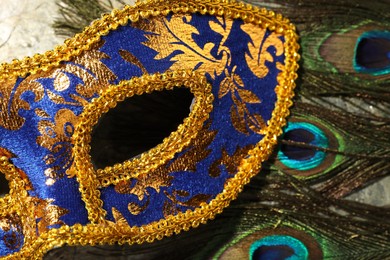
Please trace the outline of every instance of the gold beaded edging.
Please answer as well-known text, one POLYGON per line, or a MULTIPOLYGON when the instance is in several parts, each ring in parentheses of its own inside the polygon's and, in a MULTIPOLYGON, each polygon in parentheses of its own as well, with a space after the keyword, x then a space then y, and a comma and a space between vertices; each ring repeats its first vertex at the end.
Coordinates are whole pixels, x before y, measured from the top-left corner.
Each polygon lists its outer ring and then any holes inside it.
POLYGON ((138 2, 134 7, 126 6, 121 10, 113 10, 111 14, 104 14, 101 19, 95 21, 81 33, 77 34, 72 38, 65 40, 64 45, 56 46, 53 51, 48 51, 43 54, 36 54, 32 57, 27 57, 21 60, 14 59, 11 63, 4 63, 0 65, 0 82, 5 80, 10 77, 24 77, 29 74, 33 75, 43 71, 47 71, 52 68, 58 66, 61 62, 71 60, 71 58, 79 55, 84 51, 89 50, 93 44, 99 42, 101 37, 107 35, 109 32, 127 24, 129 20, 136 23, 139 19, 145 19, 162 15, 167 15, 172 12, 175 13, 194 13, 207 14, 219 16, 225 16, 234 19, 241 19, 245 22, 254 24, 278 33, 282 33, 287 30, 295 30, 295 28, 288 19, 284 18, 279 14, 247 4, 233 0, 193 0, 189 1, 183 0, 146 0, 148 1, 138 2))
POLYGON ((212 109, 212 103, 214 98, 211 92, 212 87, 207 81, 206 77, 199 72, 183 71, 175 71, 160 74, 144 75, 138 78, 134 78, 128 81, 123 81, 117 85, 110 86, 107 90, 103 91, 100 96, 87 105, 81 115, 79 116, 80 122, 76 127, 72 139, 74 146, 73 150, 74 166, 72 170, 77 177, 82 198, 85 203, 91 223, 105 222, 106 211, 102 209, 103 203, 100 199, 100 193, 98 188, 116 184, 120 181, 130 179, 149 172, 170 160, 193 140, 202 127, 205 120, 207 120, 212 109), (89 154, 90 150, 90 143, 93 127, 98 121, 102 114, 106 113, 126 98, 130 98, 135 95, 141 95, 145 93, 150 93, 154 91, 170 90, 176 87, 183 87, 188 87, 194 95, 195 101, 192 110, 188 116, 175 132, 171 133, 169 137, 165 138, 163 142, 150 150, 144 153, 138 158, 126 161, 104 169, 99 171, 95 171, 89 154))
MULTIPOLYGON (((279 136, 289 114, 289 108, 292 104, 293 91, 297 74, 299 56, 298 51, 297 36, 294 25, 287 19, 278 14, 233 0, 150 0, 143 2, 139 2, 133 7, 127 6, 121 11, 115 10, 110 14, 103 15, 101 19, 94 22, 81 33, 66 41, 65 44, 43 54, 36 54, 32 58, 28 57, 22 60, 14 60, 11 64, 0 64, 0 82, 10 77, 22 77, 48 70, 78 55, 87 50, 103 36, 122 25, 142 19, 173 13, 196 13, 223 16, 234 19, 241 19, 246 23, 251 23, 265 29, 283 34, 285 38, 285 68, 277 77, 278 85, 275 90, 277 95, 277 101, 271 118, 268 122, 268 131, 262 140, 249 152, 249 156, 241 161, 237 174, 226 182, 224 191, 218 195, 209 204, 204 203, 198 208, 181 213, 141 227, 130 227, 121 223, 105 222, 99 222, 99 213, 92 217, 98 224, 93 223, 83 226, 79 224, 70 227, 65 225, 57 229, 52 229, 36 238, 32 236, 24 241, 25 245, 21 251, 3 259, 39 259, 49 250, 64 244, 73 245, 81 245, 137 243, 150 242, 182 231, 206 222, 227 207, 254 175, 260 170, 262 162, 267 159, 279 136)), ((7 158, 2 156, 0 170, 6 172, 12 175, 13 180, 10 184, 10 194, 0 201, 10 206, 10 211, 21 215, 23 226, 27 226, 33 220, 33 213, 27 202, 27 194, 24 181, 20 178, 16 178, 17 170, 7 158)), ((94 196, 99 197, 98 189, 94 196)))

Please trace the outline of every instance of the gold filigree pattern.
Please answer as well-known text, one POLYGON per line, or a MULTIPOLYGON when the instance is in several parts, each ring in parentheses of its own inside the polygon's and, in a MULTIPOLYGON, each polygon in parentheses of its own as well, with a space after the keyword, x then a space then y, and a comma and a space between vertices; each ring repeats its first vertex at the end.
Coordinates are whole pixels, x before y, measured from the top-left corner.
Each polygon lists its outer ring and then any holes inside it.
MULTIPOLYGON (((283 35, 272 33, 266 37, 267 30, 254 26, 250 24, 241 24, 241 29, 247 33, 251 37, 251 41, 248 45, 249 53, 246 54, 245 59, 248 65, 251 70, 257 77, 262 78, 266 77, 269 71, 269 69, 266 62, 273 62, 274 58, 272 54, 270 49, 273 48, 275 56, 281 56, 284 52, 284 47, 283 42, 280 37, 283 35)), ((282 64, 278 62, 276 65, 278 67, 282 66, 282 64)))
POLYGON ((120 50, 119 53, 124 60, 130 63, 135 65, 140 68, 143 73, 146 74, 148 73, 146 69, 136 56, 135 56, 130 52, 126 50, 120 50))
POLYGON ((145 205, 140 205, 134 202, 132 202, 128 203, 128 208, 129 212, 133 215, 138 215, 145 211, 149 205, 150 201, 149 197, 148 195, 147 200, 144 204, 145 205))
POLYGON ((207 194, 197 194, 189 198, 190 194, 186 191, 182 190, 174 190, 171 195, 166 191, 164 192, 168 199, 164 202, 163 209, 163 213, 165 218, 170 217, 168 216, 176 215, 180 212, 180 208, 177 206, 181 206, 193 208, 199 207, 201 205, 206 203, 212 196, 207 194), (181 200, 185 199, 185 201, 181 200))
POLYGON ((221 18, 216 22, 210 22, 210 27, 223 36, 222 40, 218 47, 218 54, 222 57, 218 59, 211 54, 215 44, 211 42, 206 43, 203 48, 197 45, 193 39, 193 35, 199 34, 198 29, 190 24, 192 17, 189 15, 173 15, 170 19, 164 18, 155 19, 153 23, 138 23, 134 25, 152 33, 146 35, 148 41, 144 43, 148 47, 157 51, 156 60, 164 59, 170 56, 175 55, 169 59, 174 62, 169 70, 180 70, 184 68, 192 70, 196 68, 197 71, 207 73, 212 77, 219 75, 223 72, 224 68, 229 64, 230 50, 223 45, 228 36, 232 26, 232 20, 225 21, 221 18))
POLYGON ((236 65, 229 74, 228 69, 225 69, 225 73, 226 77, 221 81, 218 96, 220 99, 229 93, 230 93, 233 103, 230 110, 230 115, 232 124, 236 130, 242 133, 249 135, 249 130, 259 134, 265 134, 267 125, 264 120, 260 114, 254 113, 250 113, 247 104, 252 104, 261 103, 261 101, 254 93, 249 90, 244 88, 244 83, 239 75, 235 74, 236 65))
POLYGON ((73 59, 72 63, 68 63, 61 68, 54 71, 53 75, 54 81, 53 86, 57 93, 49 92, 49 98, 55 103, 59 104, 80 105, 84 105, 88 103, 87 99, 98 93, 103 89, 109 86, 109 82, 114 80, 118 77, 100 60, 110 58, 108 55, 98 50, 104 43, 102 40, 99 44, 95 44, 91 50, 73 59), (73 101, 71 102, 66 101, 65 99, 60 93, 66 90, 70 87, 70 80, 67 74, 75 76, 81 80, 84 84, 79 84, 75 87, 78 95, 72 93, 70 96, 73 101))
POLYGON ((61 109, 55 114, 54 122, 47 120, 43 120, 38 123, 38 129, 41 135, 37 137, 36 143, 52 152, 44 158, 45 162, 50 167, 45 170, 45 174, 47 178, 46 183, 48 185, 53 185, 56 180, 65 176, 65 170, 69 168, 73 162, 72 157, 72 149, 71 140, 74 130, 74 126, 77 122, 78 118, 71 110, 65 109, 61 109))
POLYGON ((184 153, 179 156, 176 160, 169 164, 167 168, 167 172, 190 171, 196 172, 196 164, 200 161, 206 158, 211 152, 207 148, 215 138, 217 131, 212 131, 209 129, 210 125, 208 124, 200 130, 198 134, 198 138, 194 139, 189 146, 185 148, 184 153))
MULTIPOLYGON (((39 235, 48 231, 50 226, 56 224, 64 224, 58 219, 68 211, 52 204, 53 200, 34 197, 29 196, 27 191, 33 189, 32 185, 27 176, 21 169, 17 168, 8 160, 15 156, 5 148, 0 148, 0 171, 6 173, 6 177, 9 182, 10 190, 10 194, 1 199, 0 204, 3 213, 7 211, 7 214, 0 217, 0 228, 6 232, 12 229, 12 233, 8 236, 4 236, 6 246, 10 249, 17 249, 21 244, 28 245, 37 239, 39 235)), ((21 259, 26 257, 11 257, 11 259, 21 259)))
POLYGON ((225 148, 224 150, 223 148, 221 158, 215 161, 210 167, 209 171, 209 175, 212 177, 216 177, 220 176, 221 172, 220 166, 224 165, 226 168, 227 172, 231 175, 235 174, 237 170, 236 164, 241 162, 241 161, 247 153, 250 150, 254 148, 254 145, 248 145, 248 146, 241 148, 238 147, 232 155, 229 155, 225 148))
POLYGON ((116 192, 123 194, 132 194, 137 196, 140 201, 143 200, 145 195, 147 196, 149 195, 146 188, 150 188, 155 190, 156 192, 160 192, 160 189, 164 187, 170 186, 173 179, 173 177, 168 175, 170 172, 162 167, 160 167, 155 170, 143 175, 137 177, 137 178, 119 182, 115 187, 116 192))
POLYGON ((35 197, 29 197, 29 202, 34 205, 34 216, 37 223, 37 227, 38 235, 48 231, 49 230, 49 226, 57 224, 62 225, 65 223, 58 219, 69 211, 58 206, 51 204, 55 201, 51 199, 46 199, 46 200, 35 197))
POLYGON ((19 110, 30 110, 30 105, 28 102, 21 98, 21 95, 27 92, 32 92, 35 96, 34 102, 37 102, 43 98, 44 92, 43 87, 35 80, 39 77, 33 76, 23 80, 18 86, 16 83, 16 77, 0 85, 0 126, 10 130, 17 130, 21 128, 25 122, 25 118, 19 115, 19 110))

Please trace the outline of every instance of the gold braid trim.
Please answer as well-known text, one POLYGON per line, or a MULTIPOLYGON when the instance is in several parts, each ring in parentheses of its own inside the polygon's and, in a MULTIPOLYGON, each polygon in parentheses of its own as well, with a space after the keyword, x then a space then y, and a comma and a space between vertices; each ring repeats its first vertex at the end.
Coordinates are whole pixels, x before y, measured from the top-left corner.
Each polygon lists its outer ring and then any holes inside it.
POLYGON ((288 38, 297 39, 294 26, 288 19, 284 18, 279 14, 247 4, 233 0, 193 0, 189 1, 185 0, 147 0, 149 1, 138 2, 134 7, 130 6, 126 6, 121 10, 113 10, 111 14, 104 14, 101 19, 95 21, 81 33, 77 34, 72 38, 65 40, 64 45, 56 46, 53 51, 48 51, 43 54, 36 54, 32 57, 27 57, 22 60, 15 59, 10 63, 4 63, 0 65, 0 83, 10 77, 23 77, 45 71, 58 66, 61 62, 71 60, 71 58, 79 55, 84 51, 89 50, 92 45, 100 41, 101 36, 106 36, 109 32, 127 24, 129 20, 136 23, 139 19, 146 19, 162 15, 167 15, 171 12, 176 13, 197 13, 224 16, 234 19, 241 19, 246 23, 251 23, 263 28, 280 33, 290 34, 288 38))
MULTIPOLYGON (((238 173, 232 178, 227 181, 223 192, 219 194, 208 204, 204 203, 198 208, 181 213, 141 227, 130 227, 121 223, 115 223, 103 220, 105 212, 101 207, 100 194, 98 190, 89 190, 87 186, 94 187, 116 182, 115 178, 110 170, 103 170, 109 175, 108 180, 98 178, 94 172, 76 174, 80 184, 80 190, 88 208, 89 218, 93 223, 83 226, 79 224, 70 227, 65 225, 57 229, 51 229, 37 237, 25 235, 25 244, 20 252, 5 257, 4 259, 40 259, 50 249, 66 244, 71 245, 120 244, 127 243, 131 244, 149 242, 189 229, 214 218, 216 214, 221 213, 238 194, 254 175, 258 173, 261 167, 261 163, 267 159, 276 143, 289 114, 289 108, 292 104, 293 91, 297 74, 299 56, 298 51, 297 36, 294 25, 277 13, 232 0, 149 0, 140 2, 133 7, 127 6, 121 11, 115 10, 110 14, 103 15, 101 19, 94 22, 81 33, 70 39, 66 40, 65 44, 43 54, 37 54, 32 57, 14 61, 0 66, 0 83, 11 77, 23 77, 49 70, 89 49, 105 35, 130 21, 132 22, 171 13, 194 13, 207 14, 235 19, 241 19, 246 23, 251 23, 260 27, 284 35, 285 67, 277 76, 278 84, 275 90, 277 95, 277 101, 271 118, 268 122, 268 131, 255 148, 249 151, 250 156, 242 160, 238 168, 238 173), (96 204, 91 206, 92 200, 96 204)), ((11 194, 0 200, 10 207, 10 212, 15 212, 20 215, 24 227, 34 220, 32 211, 27 199, 28 196, 23 178, 14 178, 17 174, 17 169, 9 162, 8 158, 2 157, 0 161, 0 170, 6 173, 7 179, 11 179, 9 175, 13 176, 10 186, 11 194)), ((75 167, 82 170, 86 166, 80 161, 75 167)))

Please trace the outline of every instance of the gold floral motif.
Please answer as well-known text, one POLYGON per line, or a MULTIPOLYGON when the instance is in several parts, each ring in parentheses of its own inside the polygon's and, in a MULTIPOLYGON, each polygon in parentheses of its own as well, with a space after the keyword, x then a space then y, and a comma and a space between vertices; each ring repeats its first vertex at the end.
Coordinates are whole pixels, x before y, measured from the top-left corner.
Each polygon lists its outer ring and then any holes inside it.
POLYGON ((128 223, 124 216, 114 207, 112 207, 112 214, 114 218, 115 222, 116 225, 121 226, 128 226, 128 223))
POLYGON ((70 96, 73 100, 73 102, 67 102, 63 96, 50 91, 48 94, 49 98, 55 103, 59 104, 80 105, 84 105, 87 103, 86 98, 90 98, 109 85, 109 82, 114 80, 118 77, 100 60, 109 57, 108 55, 98 50, 104 43, 103 41, 94 46, 90 51, 86 52, 72 60, 72 63, 68 63, 61 68, 55 70, 52 76, 54 79, 54 88, 58 93, 68 89, 70 86, 70 80, 67 74, 71 74, 81 79, 83 83, 76 86, 76 91, 78 95, 72 93, 70 96))
POLYGON ((217 160, 210 166, 209 171, 209 175, 212 177, 216 177, 220 176, 221 172, 220 166, 223 165, 225 166, 227 171, 230 175, 234 175, 237 171, 237 165, 245 156, 248 152, 250 150, 254 148, 254 145, 249 145, 242 148, 238 146, 234 153, 230 156, 227 151, 223 148, 221 158, 217 160))
POLYGON ((218 54, 222 58, 216 59, 211 53, 216 44, 211 42, 206 43, 203 47, 198 46, 192 37, 199 33, 198 29, 190 24, 192 18, 191 15, 174 15, 168 19, 164 17, 154 19, 153 22, 140 22, 135 24, 135 26, 151 33, 145 35, 148 41, 144 43, 146 46, 158 52, 154 59, 159 60, 172 56, 170 60, 174 62, 169 70, 194 69, 200 72, 208 73, 213 78, 217 75, 221 74, 226 66, 230 64, 230 51, 224 44, 228 36, 232 26, 233 21, 230 19, 219 18, 217 22, 210 22, 210 28, 223 36, 222 40, 218 47, 218 54))
POLYGON ((130 52, 126 50, 119 50, 119 53, 124 60, 130 63, 135 65, 140 68, 143 73, 146 74, 148 73, 146 69, 136 56, 135 56, 130 52))
POLYGON ((60 70, 57 70, 54 75, 54 81, 53 85, 55 90, 58 91, 63 91, 69 88, 71 83, 70 84, 70 80, 66 73, 60 70))
POLYGON ((235 74, 236 66, 234 66, 231 73, 229 73, 228 69, 225 69, 225 73, 226 77, 221 81, 218 94, 218 97, 221 98, 230 93, 233 103, 230 110, 230 115, 232 124, 236 130, 242 133, 249 135, 249 130, 259 134, 264 134, 267 126, 260 114, 252 113, 251 114, 246 104, 252 104, 261 103, 261 100, 252 92, 250 90, 244 89, 244 83, 239 75, 235 74))
POLYGON ((35 80, 39 77, 35 76, 30 76, 24 80, 18 85, 16 85, 16 78, 11 79, 4 83, 0 84, 0 126, 5 128, 9 130, 17 130, 21 128, 25 122, 25 118, 19 115, 19 110, 30 110, 30 104, 26 101, 21 98, 21 95, 27 92, 32 92, 35 96, 35 102, 37 102, 43 98, 44 90, 42 86, 35 80))
POLYGON ((29 199, 34 206, 34 216, 37 223, 37 227, 38 235, 48 231, 49 230, 49 226, 57 224, 61 225, 65 224, 58 218, 68 213, 68 210, 62 208, 58 206, 51 204, 55 201, 52 199, 42 199, 35 197, 29 197, 29 199))
POLYGON ((23 242, 23 238, 20 236, 23 232, 22 225, 20 217, 16 214, 8 214, 8 215, 0 217, 0 227, 4 232, 8 232, 11 231, 11 234, 4 235, 2 239, 6 247, 11 250, 14 250, 22 246, 23 242), (20 235, 16 234, 19 233, 20 235))
MULTIPOLYGON (((270 47, 275 49, 274 56, 280 56, 284 53, 284 49, 283 42, 280 37, 283 36, 274 32, 267 36, 266 35, 267 30, 253 25, 254 24, 243 24, 240 28, 244 31, 250 36, 251 40, 248 44, 249 53, 246 54, 245 59, 249 67, 253 74, 260 78, 264 78, 268 75, 269 69, 266 62, 274 62, 274 57, 271 52, 270 47)), ((277 66, 281 65, 278 61, 277 66)))
POLYGON ((74 126, 77 122, 78 118, 71 110, 65 109, 61 109, 55 114, 54 122, 47 120, 43 120, 38 123, 38 129, 40 133, 36 140, 36 143, 52 152, 44 158, 44 159, 49 168, 44 171, 47 178, 46 183, 48 185, 54 184, 56 180, 65 176, 65 170, 69 168, 73 162, 72 157, 72 149, 71 140, 74 130, 74 126))
POLYGON ((184 149, 185 152, 172 162, 167 169, 168 172, 189 171, 195 172, 197 163, 205 159, 209 155, 211 151, 207 149, 207 148, 215 138, 218 132, 209 130, 210 124, 206 124, 198 133, 198 138, 194 139, 189 145, 189 146, 184 149))
POLYGON ((171 195, 166 191, 164 192, 168 200, 167 199, 164 203, 163 208, 163 213, 165 218, 170 217, 168 216, 176 215, 180 212, 180 208, 177 206, 181 206, 193 208, 199 207, 202 203, 206 203, 212 196, 208 194, 197 194, 189 198, 189 192, 182 190, 174 190, 171 195), (185 199, 185 201, 181 200, 185 199))
POLYGON ((35 110, 35 114, 39 117, 44 118, 49 118, 50 116, 46 111, 40 108, 36 108, 35 110))
POLYGON ((67 210, 51 204, 54 201, 50 199, 43 199, 36 197, 30 197, 26 191, 33 189, 32 185, 27 176, 22 170, 14 166, 10 163, 9 159, 16 156, 4 148, 0 148, 0 169, 2 172, 4 168, 9 169, 6 173, 6 177, 10 184, 10 194, 1 199, 0 206, 5 206, 2 210, 2 214, 7 213, 0 217, 0 228, 7 232, 12 229, 12 233, 3 237, 5 245, 11 249, 18 249, 24 242, 24 246, 29 244, 36 240, 39 235, 48 231, 50 226, 56 224, 62 225, 64 223, 58 219, 67 213, 67 210))
POLYGON ((146 210, 149 205, 150 201, 150 197, 148 195, 147 197, 147 201, 143 204, 145 205, 140 205, 134 202, 132 202, 128 203, 128 208, 129 212, 133 215, 138 215, 144 211, 146 210))
POLYGON ((118 183, 115 187, 116 192, 124 194, 132 194, 137 196, 141 202, 146 194, 147 197, 149 195, 147 189, 148 188, 154 189, 156 192, 160 192, 160 188, 170 186, 173 179, 173 177, 169 176, 169 172, 161 167, 159 168, 149 173, 140 176, 135 179, 131 179, 127 181, 122 181, 118 183))

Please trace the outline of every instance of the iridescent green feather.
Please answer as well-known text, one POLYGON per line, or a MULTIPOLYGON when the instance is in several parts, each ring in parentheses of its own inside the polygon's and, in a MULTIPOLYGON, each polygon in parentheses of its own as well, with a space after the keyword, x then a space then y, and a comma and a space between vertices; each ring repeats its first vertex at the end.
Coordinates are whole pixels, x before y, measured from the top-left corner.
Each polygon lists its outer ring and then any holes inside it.
POLYGON ((355 46, 360 35, 369 30, 388 30, 390 23, 389 5, 387 1, 364 1, 360 0, 334 1, 323 0, 309 1, 294 0, 284 3, 268 0, 260 2, 252 0, 248 2, 280 12, 291 20, 297 27, 301 39, 302 61, 300 92, 300 96, 311 99, 316 98, 324 99, 330 97, 358 98, 377 106, 376 102, 384 103, 389 109, 390 96, 388 87, 390 78, 389 74, 378 77, 368 74, 364 74, 354 71, 353 64, 355 46))
MULTIPOLYGON (((315 188, 321 191, 328 196, 338 198, 343 197, 355 190, 363 187, 379 177, 388 175, 390 171, 389 156, 390 149, 388 144, 390 143, 390 125, 386 123, 386 119, 377 117, 370 118, 359 116, 346 112, 337 112, 324 108, 309 104, 304 104, 298 103, 295 107, 289 124, 296 122, 302 122, 315 125, 321 129, 330 143, 328 147, 323 147, 302 143, 287 139, 286 135, 282 138, 279 152, 275 154, 273 161, 275 168, 299 178, 307 180, 308 184, 316 184, 315 188), (324 153, 324 157, 319 158, 316 166, 309 170, 302 170, 302 161, 297 161, 295 167, 289 167, 279 158, 283 151, 283 146, 293 146, 298 151, 305 153, 312 151, 316 153, 324 153)), ((312 159, 309 157, 308 161, 315 160, 314 155, 312 159)))

